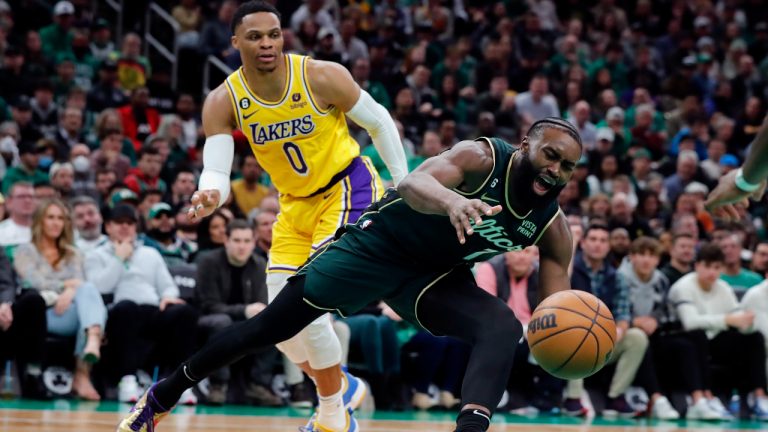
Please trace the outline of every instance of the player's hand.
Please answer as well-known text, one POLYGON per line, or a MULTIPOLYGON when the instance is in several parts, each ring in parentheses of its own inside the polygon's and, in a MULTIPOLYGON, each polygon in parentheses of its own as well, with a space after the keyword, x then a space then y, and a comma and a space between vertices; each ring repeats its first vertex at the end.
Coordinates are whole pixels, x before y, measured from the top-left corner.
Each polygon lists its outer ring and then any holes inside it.
POLYGON ((0 331, 5 331, 9 329, 12 324, 13 320, 13 315, 12 308, 10 303, 0 303, 0 331))
POLYGON ((459 196, 449 207, 447 213, 453 226, 455 227, 458 239, 461 244, 466 243, 465 235, 473 235, 473 225, 478 226, 483 222, 481 216, 492 216, 499 213, 502 209, 501 205, 497 205, 492 207, 479 199, 467 199, 459 196))
POLYGON ((733 170, 726 175, 721 177, 715 189, 711 191, 705 203, 705 208, 713 213, 714 216, 726 220, 739 220, 739 214, 737 206, 748 207, 748 199, 760 200, 765 192, 766 186, 766 181, 761 182, 760 188, 753 192, 745 192, 737 187, 735 181, 737 170, 733 170))
POLYGON ((220 201, 220 192, 215 189, 208 189, 194 192, 190 201, 192 205, 188 211, 187 215, 190 221, 194 222, 210 215, 217 209, 220 201))

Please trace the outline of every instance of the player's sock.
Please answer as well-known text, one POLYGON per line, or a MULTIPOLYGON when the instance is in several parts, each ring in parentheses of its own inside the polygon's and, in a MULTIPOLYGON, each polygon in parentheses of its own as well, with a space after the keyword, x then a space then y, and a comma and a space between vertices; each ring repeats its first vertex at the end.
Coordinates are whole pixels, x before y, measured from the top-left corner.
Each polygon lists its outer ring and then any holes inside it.
POLYGON ((159 382, 154 388, 153 393, 155 400, 164 407, 171 407, 175 405, 184 391, 193 386, 199 381, 189 373, 187 364, 182 364, 170 375, 165 379, 159 382))
POLYGON ((336 431, 337 430, 344 430, 346 426, 346 416, 345 409, 342 398, 342 390, 330 396, 319 396, 318 419, 318 423, 325 428, 336 431))
POLYGON ((461 411, 457 419, 457 426, 455 432, 483 432, 487 431, 490 425, 490 417, 483 411, 476 409, 468 409, 461 411))

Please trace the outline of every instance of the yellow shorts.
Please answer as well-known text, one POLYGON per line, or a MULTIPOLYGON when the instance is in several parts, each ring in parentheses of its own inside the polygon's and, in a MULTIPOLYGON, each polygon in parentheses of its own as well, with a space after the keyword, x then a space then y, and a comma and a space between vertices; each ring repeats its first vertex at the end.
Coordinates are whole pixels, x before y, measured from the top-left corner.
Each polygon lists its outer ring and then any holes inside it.
POLYGON ((348 174, 325 191, 309 197, 296 197, 281 195, 279 199, 280 212, 274 225, 268 272, 294 273, 314 252, 332 240, 337 230, 348 223, 354 223, 368 206, 383 196, 384 188, 379 176, 369 159, 364 156, 354 159, 347 170, 348 174))

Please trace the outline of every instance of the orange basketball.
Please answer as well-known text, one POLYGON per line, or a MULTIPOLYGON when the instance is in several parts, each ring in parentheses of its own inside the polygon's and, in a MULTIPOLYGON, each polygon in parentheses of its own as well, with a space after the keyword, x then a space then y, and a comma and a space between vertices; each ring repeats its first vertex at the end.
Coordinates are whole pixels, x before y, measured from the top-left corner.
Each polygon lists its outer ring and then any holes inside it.
POLYGON ((610 311, 604 303, 592 294, 578 290, 568 290, 555 293, 539 304, 532 315, 527 331, 527 338, 531 353, 541 367, 554 376, 564 379, 577 379, 589 376, 600 370, 610 358, 613 351, 616 338, 615 322, 610 311))

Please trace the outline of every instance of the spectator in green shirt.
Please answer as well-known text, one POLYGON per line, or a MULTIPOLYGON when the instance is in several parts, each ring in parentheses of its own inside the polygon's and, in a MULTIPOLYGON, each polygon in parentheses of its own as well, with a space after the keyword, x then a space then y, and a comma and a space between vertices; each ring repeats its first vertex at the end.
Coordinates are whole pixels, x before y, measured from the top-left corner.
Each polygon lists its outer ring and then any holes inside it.
POLYGON ((367 91, 375 101, 382 105, 389 111, 392 107, 391 100, 384 86, 381 82, 370 80, 370 62, 368 58, 359 58, 353 63, 351 73, 354 79, 362 89, 367 91))
POLYGON ((20 164, 8 169, 2 181, 2 191, 6 196, 12 185, 18 182, 23 181, 33 184, 48 181, 48 175, 42 171, 38 169, 39 153, 44 150, 31 141, 22 141, 19 146, 19 152, 20 164))
POLYGON ((40 37, 42 41, 43 51, 44 55, 48 58, 54 58, 58 55, 64 53, 71 53, 72 41, 74 37, 74 33, 72 29, 74 22, 74 17, 75 9, 72 3, 68 1, 59 1, 54 7, 53 13, 54 17, 54 23, 40 30, 40 37))
POLYGON ((745 292, 753 286, 759 284, 764 279, 761 275, 745 268, 742 265, 741 254, 743 246, 741 237, 737 234, 731 233, 719 241, 719 245, 725 256, 724 270, 719 278, 731 285, 739 298, 743 296, 745 292))

